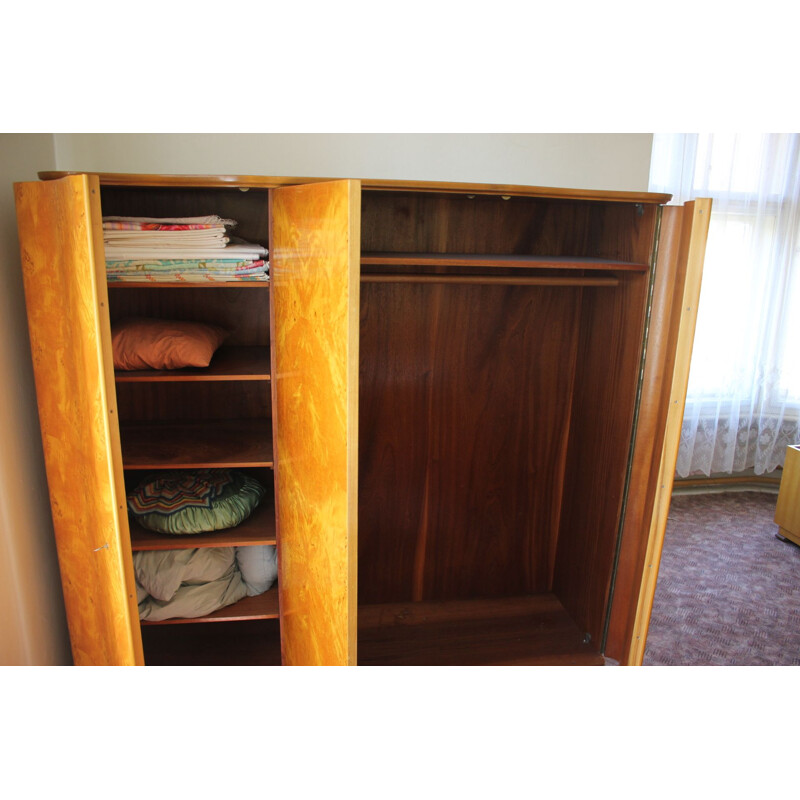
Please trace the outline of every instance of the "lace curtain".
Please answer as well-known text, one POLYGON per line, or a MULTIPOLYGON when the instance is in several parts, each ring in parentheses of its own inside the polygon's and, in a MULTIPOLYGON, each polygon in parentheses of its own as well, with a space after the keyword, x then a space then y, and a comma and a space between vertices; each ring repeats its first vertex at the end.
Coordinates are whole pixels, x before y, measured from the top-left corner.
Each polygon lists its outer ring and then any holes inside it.
POLYGON ((673 203, 709 196, 713 202, 686 405, 677 466, 677 475, 732 473, 752 469, 759 475, 782 465, 787 445, 800 443, 800 275, 800 134, 655 134, 649 189, 673 194, 673 203))

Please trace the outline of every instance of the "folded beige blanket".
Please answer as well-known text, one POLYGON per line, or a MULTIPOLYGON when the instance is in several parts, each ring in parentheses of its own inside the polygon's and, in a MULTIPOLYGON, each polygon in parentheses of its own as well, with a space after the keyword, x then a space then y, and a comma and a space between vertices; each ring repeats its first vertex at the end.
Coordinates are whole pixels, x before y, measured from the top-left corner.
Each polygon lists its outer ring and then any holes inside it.
POLYGON ((133 558, 140 620, 161 621, 173 618, 193 618, 204 616, 238 601, 247 595, 248 590, 238 566, 234 547, 219 548, 200 548, 187 550, 147 551, 135 552, 133 558))

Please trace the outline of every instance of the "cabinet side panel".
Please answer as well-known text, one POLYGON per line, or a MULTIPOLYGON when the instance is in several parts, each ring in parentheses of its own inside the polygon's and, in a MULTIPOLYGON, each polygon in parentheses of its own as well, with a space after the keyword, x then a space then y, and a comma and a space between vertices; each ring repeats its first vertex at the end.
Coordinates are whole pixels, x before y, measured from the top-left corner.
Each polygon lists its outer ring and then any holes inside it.
POLYGON ((605 654, 622 663, 626 662, 626 646, 630 643, 647 544, 649 517, 652 513, 668 406, 685 275, 685 263, 679 263, 680 234, 684 208, 670 205, 663 210, 653 291, 648 338, 632 466, 609 619, 605 654))
POLYGON ((780 487, 774 515, 774 522, 780 527, 782 536, 790 539, 796 543, 800 535, 800 446, 789 446, 786 451, 784 465, 780 483, 780 487))
POLYGON ((648 527, 646 553, 639 591, 633 632, 626 657, 620 660, 624 663, 640 665, 643 659, 673 485, 686 397, 702 277, 702 272, 712 204, 711 199, 703 198, 685 204, 678 259, 679 264, 685 275, 674 353, 667 412, 664 427, 664 441, 660 456, 659 469, 652 512, 645 523, 648 527))
POLYGON ((130 665, 142 663, 141 639, 138 624, 129 541, 122 489, 122 474, 113 387, 108 321, 97 180, 75 175, 55 182, 15 184, 17 211, 30 338, 45 459, 57 547, 75 665, 130 665))
POLYGON ((359 188, 356 182, 340 181, 276 189, 273 198, 271 275, 274 331, 273 358, 276 481, 282 657, 285 665, 344 665, 356 663, 356 564, 359 258, 359 188))
POLYGON ((553 591, 582 630, 591 636, 591 641, 599 644, 603 633, 624 492, 634 414, 648 286, 647 276, 639 275, 625 280, 614 290, 585 288, 582 308, 583 322, 578 353, 564 490, 562 520, 555 565, 553 591))

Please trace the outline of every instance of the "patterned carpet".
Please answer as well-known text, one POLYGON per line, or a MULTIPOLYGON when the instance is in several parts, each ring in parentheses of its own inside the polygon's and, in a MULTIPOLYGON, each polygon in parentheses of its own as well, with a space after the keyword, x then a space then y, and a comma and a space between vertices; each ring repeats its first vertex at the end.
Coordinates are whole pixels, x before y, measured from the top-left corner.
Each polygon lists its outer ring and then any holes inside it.
POLYGON ((700 665, 800 665, 800 548, 776 539, 777 526, 772 522, 777 495, 763 492, 734 492, 721 494, 676 495, 672 501, 644 660, 645 666, 700 665))

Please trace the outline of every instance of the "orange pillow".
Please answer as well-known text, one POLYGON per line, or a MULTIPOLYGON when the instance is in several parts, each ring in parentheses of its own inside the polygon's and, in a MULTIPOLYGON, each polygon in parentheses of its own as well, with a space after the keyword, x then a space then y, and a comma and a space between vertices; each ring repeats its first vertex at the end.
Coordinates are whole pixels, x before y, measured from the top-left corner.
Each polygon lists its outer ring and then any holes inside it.
POLYGON ((179 369, 185 367, 207 367, 214 353, 229 333, 224 328, 203 323, 139 318, 124 320, 112 325, 112 344, 114 367, 121 370, 162 369, 179 369))

